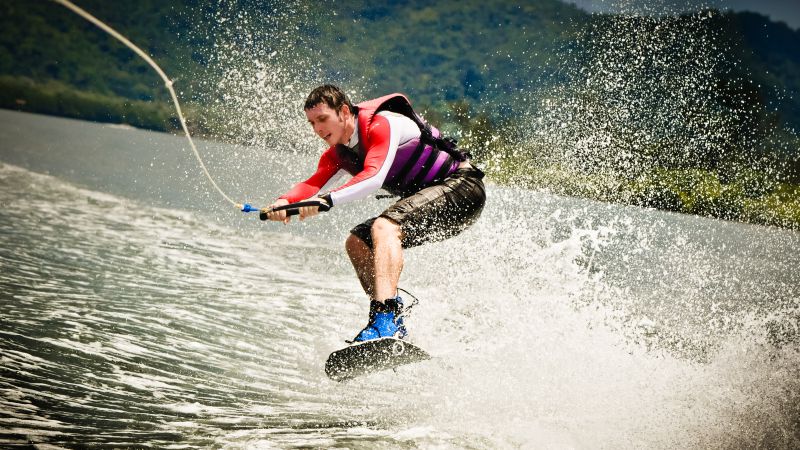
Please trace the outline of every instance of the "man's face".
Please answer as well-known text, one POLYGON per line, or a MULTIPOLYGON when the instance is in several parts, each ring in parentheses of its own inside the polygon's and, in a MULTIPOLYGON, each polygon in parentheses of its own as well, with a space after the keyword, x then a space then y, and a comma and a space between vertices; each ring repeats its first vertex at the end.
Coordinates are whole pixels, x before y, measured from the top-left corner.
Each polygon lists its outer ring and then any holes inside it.
POLYGON ((346 118, 348 114, 348 109, 344 107, 338 113, 323 102, 310 109, 305 110, 308 121, 311 125, 315 133, 329 145, 344 144, 349 140, 349 136, 344 136, 345 132, 346 118))

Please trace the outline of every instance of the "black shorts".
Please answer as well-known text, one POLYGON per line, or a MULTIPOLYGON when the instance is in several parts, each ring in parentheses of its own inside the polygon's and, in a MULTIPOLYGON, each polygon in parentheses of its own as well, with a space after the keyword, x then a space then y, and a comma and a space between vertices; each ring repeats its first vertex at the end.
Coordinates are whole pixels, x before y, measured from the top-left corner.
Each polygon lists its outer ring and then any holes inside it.
MULTIPOLYGON (((484 185, 482 181, 484 174, 477 168, 468 167, 459 169, 440 183, 423 189, 399 200, 379 215, 400 225, 402 234, 402 248, 409 248, 429 242, 440 241, 457 235, 474 223, 480 215, 484 206, 486 197, 484 185)), ((376 218, 372 218, 352 228, 351 233, 373 248, 371 229, 376 218)))

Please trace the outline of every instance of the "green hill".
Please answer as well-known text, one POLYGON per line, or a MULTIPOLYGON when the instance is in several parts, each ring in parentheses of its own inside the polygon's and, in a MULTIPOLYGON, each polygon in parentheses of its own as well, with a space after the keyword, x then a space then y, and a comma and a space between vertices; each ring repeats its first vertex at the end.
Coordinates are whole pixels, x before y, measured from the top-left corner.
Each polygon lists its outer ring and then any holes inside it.
MULTIPOLYGON (((278 7, 273 3, 238 1, 234 7, 211 6, 187 0, 170 2, 144 1, 123 4, 85 0, 80 5, 105 20, 147 49, 168 71, 193 79, 208 70, 218 39, 217 31, 230 37, 233 31, 219 19, 228 16, 228 24, 235 23, 236 15, 242 13, 252 22, 261 18, 263 24, 292 33, 298 60, 318 63, 318 75, 343 83, 358 83, 361 79, 367 95, 402 89, 423 104, 444 112, 446 103, 465 99, 496 114, 510 113, 527 94, 555 82, 565 81, 565 74, 581 63, 568 54, 586 45, 578 39, 582 30, 603 20, 555 0, 514 4, 502 1, 397 2, 380 5, 355 1, 337 2, 335 14, 327 5, 297 3, 295 7, 306 11, 300 18, 287 15, 277 22, 271 16, 278 7)), ((78 90, 142 101, 164 98, 162 85, 143 61, 56 3, 7 0, 0 5, 0 75, 27 78, 36 81, 57 81, 78 90)), ((776 108, 782 122, 798 128, 800 119, 800 43, 800 32, 752 13, 723 14, 707 26, 723 31, 719 38, 730 41, 730 61, 742 61, 745 74, 762 87, 759 93, 776 108)), ((275 34, 250 23, 246 28, 263 40, 275 40, 275 34)), ((207 95, 203 89, 188 83, 185 94, 207 95)))

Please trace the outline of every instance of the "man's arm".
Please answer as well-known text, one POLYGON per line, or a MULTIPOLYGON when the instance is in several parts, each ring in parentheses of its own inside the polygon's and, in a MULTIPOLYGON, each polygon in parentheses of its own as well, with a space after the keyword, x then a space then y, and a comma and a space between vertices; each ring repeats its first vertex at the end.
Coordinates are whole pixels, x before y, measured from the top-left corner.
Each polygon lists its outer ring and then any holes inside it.
MULTIPOLYGON (((380 114, 375 116, 367 133, 367 142, 360 145, 365 145, 365 158, 363 170, 357 174, 346 183, 330 192, 333 205, 338 205, 364 198, 382 187, 393 163, 403 130, 403 124, 394 117, 390 119, 380 114)), ((419 129, 414 124, 417 134, 419 129)))
POLYGON ((294 203, 308 198, 318 193, 323 186, 338 172, 341 167, 338 156, 336 154, 335 147, 331 147, 322 154, 319 161, 317 171, 308 179, 296 185, 278 199, 285 199, 289 203, 294 203))
MULTIPOLYGON (((296 185, 291 189, 280 197, 268 207, 272 208, 297 202, 308 198, 316 194, 340 169, 340 163, 334 147, 331 147, 323 153, 320 158, 316 172, 308 179, 296 185)), ((267 214, 268 219, 274 221, 281 221, 288 224, 291 218, 287 215, 285 210, 281 211, 274 211, 267 214)), ((302 220, 307 216, 311 215, 307 208, 303 208, 300 215, 302 220)))

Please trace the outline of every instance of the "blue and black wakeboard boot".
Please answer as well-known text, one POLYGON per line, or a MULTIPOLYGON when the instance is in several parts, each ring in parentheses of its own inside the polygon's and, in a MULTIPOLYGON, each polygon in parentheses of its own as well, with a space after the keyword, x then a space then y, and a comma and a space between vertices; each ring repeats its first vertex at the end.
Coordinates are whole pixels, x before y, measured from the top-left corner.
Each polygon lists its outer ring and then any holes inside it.
POLYGON ((383 303, 373 300, 370 304, 369 321, 366 327, 360 331, 358 335, 353 339, 353 343, 377 339, 387 337, 392 337, 400 339, 404 338, 407 334, 403 318, 404 310, 402 298, 399 296, 388 299, 383 303))

